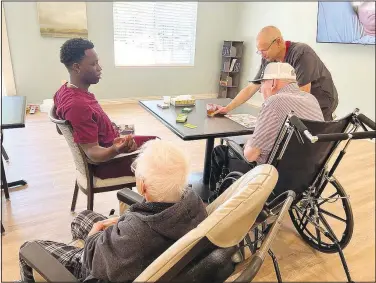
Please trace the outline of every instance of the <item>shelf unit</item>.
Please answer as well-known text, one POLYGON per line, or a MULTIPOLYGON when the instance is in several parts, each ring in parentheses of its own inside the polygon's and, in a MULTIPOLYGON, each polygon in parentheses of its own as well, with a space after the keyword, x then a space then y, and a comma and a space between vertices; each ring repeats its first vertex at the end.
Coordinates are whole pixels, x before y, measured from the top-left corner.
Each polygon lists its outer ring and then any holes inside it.
POLYGON ((240 82, 241 62, 243 51, 244 41, 224 41, 222 49, 222 59, 221 72, 219 80, 219 89, 218 98, 234 98, 239 91, 238 87, 240 82))

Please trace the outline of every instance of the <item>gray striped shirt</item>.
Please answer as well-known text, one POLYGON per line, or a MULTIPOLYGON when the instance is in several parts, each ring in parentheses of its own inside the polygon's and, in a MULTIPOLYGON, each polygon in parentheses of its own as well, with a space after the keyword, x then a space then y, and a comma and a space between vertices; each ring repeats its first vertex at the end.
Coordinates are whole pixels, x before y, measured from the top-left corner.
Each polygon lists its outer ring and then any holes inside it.
POLYGON ((296 83, 291 83, 282 88, 275 94, 266 99, 263 104, 256 121, 255 130, 248 144, 253 147, 261 149, 261 153, 257 160, 256 160, 258 164, 266 163, 270 152, 271 151, 276 139, 286 117, 291 111, 294 111, 295 115, 302 119, 318 121, 325 121, 317 99, 311 94, 300 90, 296 83))

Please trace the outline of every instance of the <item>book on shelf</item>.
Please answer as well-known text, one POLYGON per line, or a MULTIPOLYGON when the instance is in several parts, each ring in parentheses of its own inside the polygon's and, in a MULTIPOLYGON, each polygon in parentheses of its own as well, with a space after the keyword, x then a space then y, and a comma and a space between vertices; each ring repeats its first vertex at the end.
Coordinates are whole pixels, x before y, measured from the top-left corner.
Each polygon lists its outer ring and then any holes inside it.
POLYGON ((236 62, 234 65, 233 70, 235 72, 239 72, 240 70, 240 62, 236 62))
POLYGON ((236 47, 235 46, 231 46, 230 51, 230 56, 235 57, 237 52, 236 51, 236 47))
POLYGON ((232 58, 231 63, 229 70, 230 72, 234 71, 234 67, 237 61, 237 59, 233 59, 232 58))
POLYGON ((228 72, 230 68, 230 61, 225 61, 223 64, 223 70, 224 72, 228 72))
POLYGON ((222 56, 230 56, 230 46, 223 46, 222 52, 222 56))

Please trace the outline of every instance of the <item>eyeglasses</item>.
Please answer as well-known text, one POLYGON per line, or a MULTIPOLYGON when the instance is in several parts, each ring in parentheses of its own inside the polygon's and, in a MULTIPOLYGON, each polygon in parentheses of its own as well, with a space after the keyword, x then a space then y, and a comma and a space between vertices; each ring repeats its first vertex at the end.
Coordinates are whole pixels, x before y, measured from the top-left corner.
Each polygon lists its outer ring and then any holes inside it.
POLYGON ((256 53, 260 55, 261 55, 263 51, 264 52, 268 51, 273 44, 278 38, 278 37, 274 39, 271 43, 267 49, 261 50, 257 50, 256 53))

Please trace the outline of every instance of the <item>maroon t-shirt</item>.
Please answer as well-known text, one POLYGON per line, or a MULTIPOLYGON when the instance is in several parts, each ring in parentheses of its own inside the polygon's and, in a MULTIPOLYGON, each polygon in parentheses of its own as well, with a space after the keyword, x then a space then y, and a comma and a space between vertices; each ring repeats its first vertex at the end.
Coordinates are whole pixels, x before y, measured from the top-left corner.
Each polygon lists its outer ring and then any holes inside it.
POLYGON ((65 83, 56 93, 54 97, 54 103, 56 107, 56 114, 61 119, 68 120, 72 126, 73 130, 73 135, 75 143, 84 144, 98 142, 100 146, 107 147, 111 146, 115 138, 119 136, 118 132, 115 131, 109 118, 106 113, 105 113, 92 93, 76 88, 69 88, 65 83))

